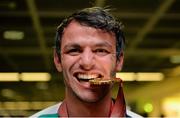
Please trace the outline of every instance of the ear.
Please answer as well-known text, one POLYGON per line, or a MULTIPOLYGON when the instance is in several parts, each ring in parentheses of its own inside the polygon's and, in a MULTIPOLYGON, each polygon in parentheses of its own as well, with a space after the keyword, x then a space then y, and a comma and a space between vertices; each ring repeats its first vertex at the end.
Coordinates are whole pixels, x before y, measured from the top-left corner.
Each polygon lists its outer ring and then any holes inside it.
POLYGON ((57 53, 56 52, 55 48, 54 50, 54 63, 56 67, 56 68, 58 71, 59 72, 63 71, 62 70, 62 66, 57 53))
POLYGON ((116 71, 121 71, 121 70, 123 66, 124 58, 124 53, 122 52, 118 58, 120 59, 118 61, 117 59, 116 66, 116 71))

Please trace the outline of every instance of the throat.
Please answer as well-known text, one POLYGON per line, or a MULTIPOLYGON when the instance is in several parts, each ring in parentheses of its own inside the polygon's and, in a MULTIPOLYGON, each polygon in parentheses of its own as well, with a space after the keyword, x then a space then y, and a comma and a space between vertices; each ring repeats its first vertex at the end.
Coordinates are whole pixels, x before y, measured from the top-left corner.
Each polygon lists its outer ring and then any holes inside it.
POLYGON ((110 102, 108 101, 104 103, 99 102, 95 103, 83 103, 79 104, 74 107, 74 105, 68 104, 67 103, 68 113, 69 117, 109 117, 109 115, 111 112, 113 103, 112 100, 110 102))

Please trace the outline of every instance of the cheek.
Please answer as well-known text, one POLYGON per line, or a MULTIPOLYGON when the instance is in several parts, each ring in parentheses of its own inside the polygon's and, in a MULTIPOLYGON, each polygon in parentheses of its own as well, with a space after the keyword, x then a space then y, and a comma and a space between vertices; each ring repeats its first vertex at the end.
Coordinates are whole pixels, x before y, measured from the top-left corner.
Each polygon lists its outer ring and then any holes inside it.
POLYGON ((114 59, 112 59, 111 64, 112 69, 114 70, 116 66, 116 60, 114 59))
POLYGON ((116 63, 116 56, 112 55, 111 57, 110 55, 109 63, 113 71, 114 69, 115 71, 116 63))
POLYGON ((116 67, 117 67, 116 63, 116 59, 117 58, 113 57, 112 56, 111 61, 112 59, 111 66, 112 67, 110 75, 113 77, 117 76, 116 75, 116 67))
POLYGON ((62 70, 65 81, 68 81, 68 79, 67 79, 69 74, 67 73, 69 73, 69 69, 71 64, 70 65, 71 61, 70 58, 65 57, 67 56, 62 56, 61 58, 62 70))
POLYGON ((73 69, 74 71, 77 67, 77 63, 78 61, 76 60, 79 60, 75 57, 65 55, 61 58, 62 62, 61 60, 62 66, 62 67, 64 78, 64 79, 68 80, 66 79, 71 78, 72 74, 70 73, 73 73, 73 69))
POLYGON ((73 58, 68 56, 63 56, 61 59, 62 66, 62 70, 64 78, 64 81, 67 86, 71 86, 71 82, 72 74, 71 76, 73 66, 75 62, 73 58))
POLYGON ((76 62, 76 58, 71 56, 63 55, 61 59, 62 67, 64 70, 70 69, 75 63, 76 62))
POLYGON ((116 71, 115 72, 116 68, 116 58, 114 56, 110 56, 107 58, 105 58, 99 61, 99 64, 100 62, 106 72, 107 74, 108 72, 108 76, 110 74, 111 76, 113 72, 113 76, 114 74, 116 71))

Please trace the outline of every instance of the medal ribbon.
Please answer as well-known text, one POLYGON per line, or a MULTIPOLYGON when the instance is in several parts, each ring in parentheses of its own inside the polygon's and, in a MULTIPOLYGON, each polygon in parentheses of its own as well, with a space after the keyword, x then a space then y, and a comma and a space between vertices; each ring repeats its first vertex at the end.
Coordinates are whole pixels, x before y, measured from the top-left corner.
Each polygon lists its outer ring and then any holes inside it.
MULTIPOLYGON (((110 116, 111 117, 125 117, 126 115, 126 105, 124 96, 122 84, 122 79, 119 83, 119 88, 116 100, 115 101, 114 105, 112 105, 110 116)), ((58 110, 59 117, 68 117, 68 115, 66 103, 67 102, 63 101, 58 110)))

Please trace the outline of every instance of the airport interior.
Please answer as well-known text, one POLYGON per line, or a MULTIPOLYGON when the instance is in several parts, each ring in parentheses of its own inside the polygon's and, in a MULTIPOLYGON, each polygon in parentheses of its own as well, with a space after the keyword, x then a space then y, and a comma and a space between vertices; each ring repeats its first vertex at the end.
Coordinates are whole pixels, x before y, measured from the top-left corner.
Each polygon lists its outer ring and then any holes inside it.
MULTIPOLYGON (((124 62, 122 71, 116 73, 116 76, 123 79, 123 86, 126 100, 127 108, 140 115, 146 117, 180 117, 180 0, 0 0, 0 117, 27 117, 47 107, 57 103, 64 99, 64 92, 65 88, 62 73, 60 73, 56 70, 53 59, 53 50, 56 31, 57 27, 61 22, 65 18, 75 11, 88 7, 106 7, 112 9, 110 12, 119 20, 122 22, 126 40, 126 45, 124 51, 124 62)), ((116 96, 118 87, 116 83, 112 91, 114 99, 116 96)))

